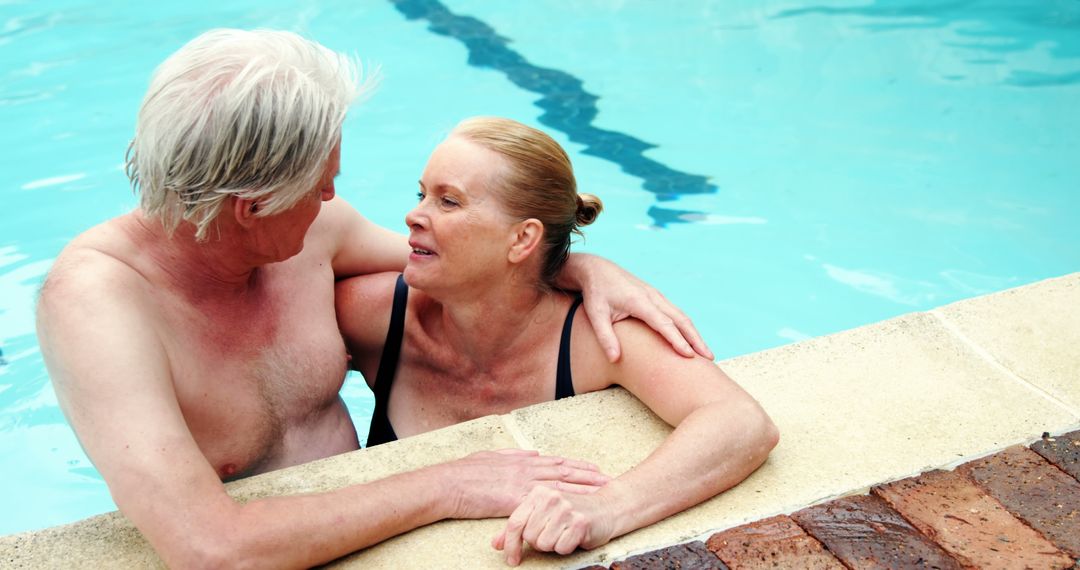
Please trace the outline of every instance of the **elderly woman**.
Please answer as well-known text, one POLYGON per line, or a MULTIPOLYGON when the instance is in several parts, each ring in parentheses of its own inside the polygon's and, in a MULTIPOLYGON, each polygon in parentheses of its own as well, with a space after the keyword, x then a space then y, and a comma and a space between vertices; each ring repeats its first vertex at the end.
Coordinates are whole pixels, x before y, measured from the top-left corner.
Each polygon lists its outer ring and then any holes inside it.
POLYGON ((403 275, 384 274, 353 279, 337 284, 337 313, 354 368, 363 373, 377 397, 368 446, 492 414, 502 414, 520 407, 621 385, 676 429, 645 461, 594 493, 572 493, 568 486, 536 488, 528 495, 493 542, 511 565, 520 562, 523 541, 540 550, 568 554, 578 547, 591 548, 701 502, 737 484, 762 464, 778 440, 777 430, 760 405, 709 359, 681 357, 655 332, 636 319, 622 320, 614 329, 624 349, 620 360, 610 363, 579 306, 581 296, 555 289, 552 281, 567 257, 571 235, 595 219, 603 206, 595 196, 577 193, 570 161, 563 149, 544 133, 507 119, 475 118, 460 123, 434 151, 420 180, 419 203, 406 217, 412 251, 403 275), (680 481, 677 494, 670 492, 670 480, 680 481))

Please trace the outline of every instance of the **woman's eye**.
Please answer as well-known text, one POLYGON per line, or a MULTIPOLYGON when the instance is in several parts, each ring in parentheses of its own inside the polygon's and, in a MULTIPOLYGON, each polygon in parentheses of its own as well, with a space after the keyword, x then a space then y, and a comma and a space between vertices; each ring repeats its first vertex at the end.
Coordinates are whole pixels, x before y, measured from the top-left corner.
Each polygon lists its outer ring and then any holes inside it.
POLYGON ((453 199, 444 197, 441 201, 444 206, 449 207, 454 207, 458 206, 458 203, 454 200, 453 199))
POLYGON ((418 202, 423 200, 425 196, 423 192, 422 191, 418 191, 416 195, 417 195, 418 202))

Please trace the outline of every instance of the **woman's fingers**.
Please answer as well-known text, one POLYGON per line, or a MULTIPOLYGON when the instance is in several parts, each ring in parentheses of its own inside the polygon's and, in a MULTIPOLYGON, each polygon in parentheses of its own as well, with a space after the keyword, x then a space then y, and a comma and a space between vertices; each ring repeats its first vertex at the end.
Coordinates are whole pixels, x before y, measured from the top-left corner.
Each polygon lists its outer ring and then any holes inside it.
POLYGON ((568 526, 561 534, 554 546, 554 551, 562 555, 566 555, 571 553, 575 550, 583 543, 588 527, 584 517, 577 513, 575 513, 568 526))
POLYGON ((532 505, 528 499, 513 512, 508 520, 507 525, 502 532, 503 538, 503 543, 502 548, 505 560, 508 565, 515 566, 519 564, 521 560, 523 547, 523 540, 522 535, 532 510, 532 505))

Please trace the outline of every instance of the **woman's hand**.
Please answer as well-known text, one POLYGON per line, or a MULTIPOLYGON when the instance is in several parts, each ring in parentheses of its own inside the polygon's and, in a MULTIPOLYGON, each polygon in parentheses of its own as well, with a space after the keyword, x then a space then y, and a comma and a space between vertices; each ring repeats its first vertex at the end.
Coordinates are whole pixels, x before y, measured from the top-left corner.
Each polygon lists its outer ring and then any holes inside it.
POLYGON ((653 287, 608 260, 595 256, 583 254, 571 254, 559 277, 560 285, 572 289, 579 289, 583 292, 585 309, 594 329, 597 338, 610 362, 616 362, 621 356, 620 345, 612 327, 613 323, 631 317, 637 318, 662 335, 678 353, 686 357, 693 357, 696 353, 711 360, 715 357, 708 348, 690 319, 653 287))
POLYGON ((524 544, 529 544, 535 550, 549 552, 553 551, 563 555, 569 554, 578 548, 591 549, 608 543, 615 534, 615 514, 610 500, 599 494, 570 494, 548 487, 535 487, 510 517, 505 528, 493 538, 492 545, 495 549, 504 551, 506 563, 514 567, 521 562, 524 544))
POLYGON ((461 459, 432 467, 441 471, 438 478, 448 485, 446 518, 465 519, 506 517, 527 498, 530 492, 541 488, 573 494, 584 494, 596 492, 611 479, 602 473, 594 464, 556 456, 543 456, 534 451, 513 449, 474 453, 461 459))

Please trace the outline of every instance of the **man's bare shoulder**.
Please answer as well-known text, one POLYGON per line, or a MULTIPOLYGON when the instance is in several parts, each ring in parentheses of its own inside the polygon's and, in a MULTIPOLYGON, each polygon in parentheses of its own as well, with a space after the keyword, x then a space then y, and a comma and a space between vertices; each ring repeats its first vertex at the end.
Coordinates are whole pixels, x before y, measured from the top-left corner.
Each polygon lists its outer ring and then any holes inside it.
POLYGON ((139 245, 123 227, 131 221, 122 216, 89 229, 72 240, 60 253, 50 270, 42 287, 39 302, 39 310, 53 304, 79 303, 91 298, 99 302, 113 299, 130 303, 140 298, 147 281, 139 266, 139 245))

